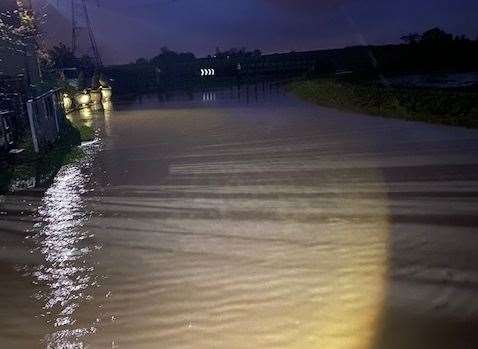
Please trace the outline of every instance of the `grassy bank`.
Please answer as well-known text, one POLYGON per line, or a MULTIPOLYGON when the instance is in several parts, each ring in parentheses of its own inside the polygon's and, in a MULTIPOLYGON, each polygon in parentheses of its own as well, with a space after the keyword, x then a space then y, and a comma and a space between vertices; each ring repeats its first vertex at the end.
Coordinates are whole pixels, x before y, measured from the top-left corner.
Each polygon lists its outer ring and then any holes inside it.
POLYGON ((89 142, 94 140, 95 138, 95 128, 91 126, 81 125, 77 124, 73 124, 76 129, 78 130, 81 140, 81 142, 89 142))
POLYGON ((333 107, 375 115, 418 121, 473 128, 478 128, 478 91, 434 89, 387 87, 381 86, 376 83, 371 83, 347 81, 340 81, 333 79, 319 79, 292 83, 289 87, 292 92, 304 99, 320 105, 333 107))
POLYGON ((0 169, 0 194, 8 192, 12 184, 30 180, 34 178, 36 183, 45 184, 52 180, 55 175, 63 165, 72 161, 81 155, 81 151, 77 146, 82 142, 82 135, 77 128, 69 124, 62 136, 47 150, 38 154, 34 152, 29 133, 25 135, 24 139, 17 147, 25 150, 14 159, 10 159, 8 163, 3 165, 0 169))

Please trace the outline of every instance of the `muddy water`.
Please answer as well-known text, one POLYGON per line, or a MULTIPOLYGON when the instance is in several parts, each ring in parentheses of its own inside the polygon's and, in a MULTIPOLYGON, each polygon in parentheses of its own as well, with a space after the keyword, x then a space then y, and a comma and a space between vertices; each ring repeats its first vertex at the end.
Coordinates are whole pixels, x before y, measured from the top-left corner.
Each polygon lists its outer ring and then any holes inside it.
POLYGON ((349 114, 301 103, 274 86, 254 86, 247 88, 199 93, 148 96, 107 106, 106 112, 84 111, 74 117, 99 128, 97 141, 82 146, 84 156, 63 168, 46 191, 36 190, 3 197, 0 206, 0 344, 8 348, 473 348, 478 344, 478 254, 478 132, 349 114))

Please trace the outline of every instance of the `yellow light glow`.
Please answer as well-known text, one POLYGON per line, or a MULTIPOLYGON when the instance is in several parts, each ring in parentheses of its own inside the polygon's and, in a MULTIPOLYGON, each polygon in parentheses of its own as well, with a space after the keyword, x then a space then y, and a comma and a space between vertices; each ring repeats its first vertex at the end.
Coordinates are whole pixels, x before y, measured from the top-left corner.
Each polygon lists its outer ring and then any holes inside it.
POLYGON ((102 103, 104 112, 105 128, 106 135, 109 136, 111 135, 111 119, 113 112, 113 103, 110 101, 106 102, 104 102, 102 103))
POLYGON ((111 112, 113 109, 113 103, 110 101, 106 101, 102 103, 104 111, 107 112, 111 112))
POLYGON ((69 95, 65 93, 64 95, 63 93, 63 105, 65 110, 67 111, 71 110, 73 105, 73 101, 69 95))
POLYGON ((103 87, 101 90, 102 97, 102 101, 105 102, 107 102, 111 100, 112 94, 112 90, 111 88, 107 88, 103 87))
POLYGON ((102 98, 102 94, 100 90, 93 90, 90 92, 91 102, 96 105, 101 103, 102 98))
POLYGON ((90 94, 86 91, 84 91, 84 92, 76 96, 76 100, 78 104, 82 107, 84 107, 88 105, 90 103, 91 99, 90 94))
POLYGON ((91 108, 89 107, 85 107, 87 108, 82 108, 79 112, 79 114, 81 118, 81 123, 86 126, 90 128, 93 124, 93 113, 91 108))

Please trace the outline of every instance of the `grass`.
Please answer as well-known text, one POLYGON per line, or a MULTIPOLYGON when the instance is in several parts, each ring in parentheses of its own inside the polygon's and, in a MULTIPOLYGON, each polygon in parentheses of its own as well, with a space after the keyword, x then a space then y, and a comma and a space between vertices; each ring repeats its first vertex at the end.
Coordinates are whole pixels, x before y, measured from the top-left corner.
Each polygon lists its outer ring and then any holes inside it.
POLYGON ((75 123, 74 127, 79 131, 81 139, 82 142, 86 142, 93 141, 95 138, 95 128, 91 126, 81 125, 76 125, 75 123))
POLYGON ((318 79, 292 83, 289 87, 291 91, 303 99, 321 105, 386 117, 400 118, 401 119, 473 128, 478 128, 478 91, 433 89, 388 87, 369 82, 340 81, 333 79, 318 79))
POLYGON ((26 180, 35 177, 41 183, 47 183, 52 180, 54 176, 63 165, 70 163, 74 161, 83 155, 81 149, 77 147, 82 141, 81 135, 79 130, 69 123, 64 132, 57 141, 47 150, 38 154, 34 152, 30 135, 26 134, 18 146, 19 148, 23 148, 24 152, 15 159, 2 168, 0 168, 0 193, 7 193, 13 181, 26 180))

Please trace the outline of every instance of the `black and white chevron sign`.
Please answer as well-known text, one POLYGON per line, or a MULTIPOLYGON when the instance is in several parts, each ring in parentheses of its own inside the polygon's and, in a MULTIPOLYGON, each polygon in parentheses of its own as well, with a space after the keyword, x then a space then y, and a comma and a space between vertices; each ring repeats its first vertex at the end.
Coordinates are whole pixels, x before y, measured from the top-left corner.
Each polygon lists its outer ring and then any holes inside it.
POLYGON ((201 69, 201 76, 214 76, 215 74, 215 70, 210 68, 206 68, 208 69, 201 69))

